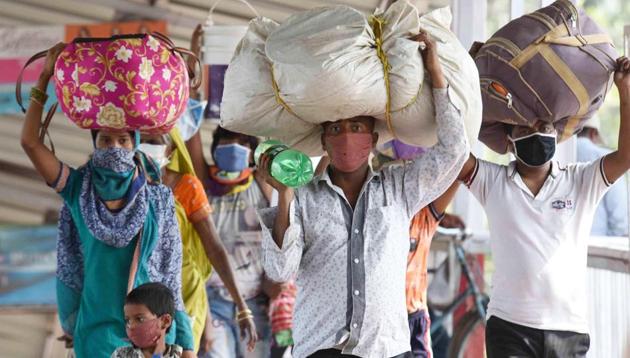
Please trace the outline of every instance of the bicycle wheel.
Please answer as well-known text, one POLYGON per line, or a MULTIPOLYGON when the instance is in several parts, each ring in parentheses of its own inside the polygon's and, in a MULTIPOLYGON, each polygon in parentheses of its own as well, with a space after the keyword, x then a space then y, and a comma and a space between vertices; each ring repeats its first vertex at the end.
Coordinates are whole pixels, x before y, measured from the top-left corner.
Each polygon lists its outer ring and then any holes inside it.
POLYGON ((477 311, 469 311, 464 315, 455 329, 449 346, 448 353, 448 358, 482 358, 486 357, 485 348, 485 320, 480 317, 477 311))

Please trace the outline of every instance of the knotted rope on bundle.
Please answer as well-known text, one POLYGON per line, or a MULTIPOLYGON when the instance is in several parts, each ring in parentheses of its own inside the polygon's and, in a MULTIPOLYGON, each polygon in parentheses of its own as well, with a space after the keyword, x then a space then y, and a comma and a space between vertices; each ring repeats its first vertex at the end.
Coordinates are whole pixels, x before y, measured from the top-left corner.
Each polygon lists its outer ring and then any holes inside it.
POLYGON ((391 70, 391 66, 389 63, 388 58, 383 48, 383 28, 386 22, 381 16, 373 15, 369 18, 369 22, 374 34, 375 47, 377 55, 382 65, 386 92, 386 100, 385 117, 388 128, 393 137, 397 139, 393 126, 391 115, 391 93, 389 77, 389 71, 391 70))

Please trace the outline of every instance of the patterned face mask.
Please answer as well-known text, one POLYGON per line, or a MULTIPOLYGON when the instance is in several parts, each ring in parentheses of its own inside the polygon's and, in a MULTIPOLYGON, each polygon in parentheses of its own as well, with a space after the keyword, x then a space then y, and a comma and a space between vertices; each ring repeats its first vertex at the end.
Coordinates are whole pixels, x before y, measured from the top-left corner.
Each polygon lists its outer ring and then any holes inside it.
POLYGON ((368 159, 373 147, 373 135, 370 133, 345 133, 343 134, 326 136, 326 149, 331 159, 332 166, 339 171, 349 173, 353 172, 363 165, 368 159))
POLYGON ((140 324, 136 325, 132 328, 128 326, 126 329, 127 336, 134 345, 139 348, 150 348, 156 344, 160 338, 162 333, 161 330, 159 317, 154 319, 148 320, 140 324))
POLYGON ((133 180, 136 168, 136 164, 134 160, 135 152, 122 148, 101 148, 95 149, 94 154, 89 164, 92 174, 92 184, 96 193, 101 199, 106 201, 122 199, 127 192, 133 180))

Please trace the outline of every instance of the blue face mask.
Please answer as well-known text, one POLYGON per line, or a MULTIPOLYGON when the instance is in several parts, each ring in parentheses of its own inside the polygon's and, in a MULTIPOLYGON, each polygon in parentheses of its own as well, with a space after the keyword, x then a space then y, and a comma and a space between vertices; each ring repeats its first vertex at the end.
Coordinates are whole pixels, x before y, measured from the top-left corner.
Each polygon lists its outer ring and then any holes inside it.
POLYGON ((231 144, 219 145, 215 148, 214 157, 216 164, 220 170, 228 172, 240 172, 249 167, 250 148, 236 143, 231 144))

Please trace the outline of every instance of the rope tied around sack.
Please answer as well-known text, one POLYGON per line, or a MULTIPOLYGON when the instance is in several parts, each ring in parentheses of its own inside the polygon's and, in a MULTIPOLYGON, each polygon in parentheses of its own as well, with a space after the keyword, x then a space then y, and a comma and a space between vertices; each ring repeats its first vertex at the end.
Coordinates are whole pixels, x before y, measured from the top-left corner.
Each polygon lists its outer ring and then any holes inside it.
POLYGON ((389 71, 391 70, 391 66, 388 61, 388 58, 383 48, 383 28, 386 23, 385 19, 379 15, 371 15, 369 21, 369 22, 374 34, 375 47, 377 55, 382 65, 386 92, 386 100, 385 117, 389 131, 396 139, 398 138, 394 130, 391 115, 391 93, 389 75, 389 71))
POLYGON ((282 106, 285 110, 297 118, 301 119, 289 106, 282 98, 280 94, 280 90, 275 78, 274 69, 273 71, 273 66, 271 63, 270 68, 270 70, 272 86, 274 92, 274 96, 277 103, 282 106))

